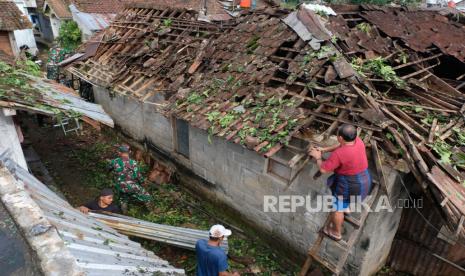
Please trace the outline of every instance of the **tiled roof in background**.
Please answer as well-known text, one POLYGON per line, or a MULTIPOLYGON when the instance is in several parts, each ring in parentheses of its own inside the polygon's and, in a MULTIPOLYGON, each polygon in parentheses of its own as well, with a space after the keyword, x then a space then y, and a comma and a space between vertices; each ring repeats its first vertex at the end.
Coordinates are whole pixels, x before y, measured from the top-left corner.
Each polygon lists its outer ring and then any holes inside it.
POLYGON ((72 15, 68 7, 69 5, 68 1, 66 0, 45 0, 45 3, 47 3, 53 11, 58 18, 63 19, 71 19, 72 17, 72 15))
POLYGON ((24 16, 14 2, 10 1, 0 1, 0 30, 5 31, 12 31, 16 30, 32 28, 32 25, 25 15, 24 16))
POLYGON ((112 14, 111 13, 115 14, 123 10, 125 4, 131 1, 126 0, 72 0, 73 4, 77 7, 79 11, 87 13, 112 14))

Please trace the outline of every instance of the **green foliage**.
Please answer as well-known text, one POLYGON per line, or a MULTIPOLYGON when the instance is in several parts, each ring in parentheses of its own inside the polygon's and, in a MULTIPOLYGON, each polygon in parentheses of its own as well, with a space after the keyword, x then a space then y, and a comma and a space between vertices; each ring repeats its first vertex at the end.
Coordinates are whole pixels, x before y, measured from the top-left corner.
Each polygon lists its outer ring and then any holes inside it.
POLYGON ((280 7, 284 9, 287 9, 292 10, 296 9, 297 5, 299 5, 301 1, 299 0, 287 0, 285 1, 280 1, 280 7))
POLYGON ((197 92, 193 92, 188 96, 187 101, 189 103, 194 104, 198 104, 202 103, 203 99, 202 95, 199 95, 197 92))
POLYGON ((219 119, 219 123, 222 128, 226 128, 227 127, 237 118, 237 114, 234 112, 230 112, 232 113, 229 113, 219 119))
POLYGON ((398 54, 399 61, 404 64, 408 62, 408 54, 406 52, 402 51, 398 54))
POLYGON ((260 37, 256 35, 249 40, 246 46, 248 55, 249 54, 252 54, 259 46, 258 39, 259 41, 260 37))
POLYGON ((339 39, 338 38, 336 35, 333 35, 331 38, 331 42, 334 44, 338 42, 339 39))
POLYGON ((112 152, 110 144, 100 143, 95 143, 90 146, 82 148, 79 150, 72 152, 74 153, 73 157, 77 160, 79 166, 86 176, 85 183, 90 186, 99 189, 110 187, 112 183, 112 179, 108 173, 108 162, 102 157, 112 157, 112 152))
POLYGON ((361 23, 360 23, 356 25, 357 29, 367 34, 369 34, 371 30, 371 27, 369 23, 363 22, 361 23))
POLYGON ((455 132, 457 139, 457 141, 460 145, 465 146, 465 133, 463 128, 454 128, 453 131, 455 132))
POLYGON ((440 157, 441 162, 442 162, 445 164, 449 164, 451 163, 451 159, 450 159, 452 155, 451 148, 451 146, 439 139, 437 139, 433 145, 433 149, 440 157))
POLYGON ((396 73, 391 66, 387 64, 387 61, 381 57, 377 57, 372 59, 366 60, 365 61, 358 59, 354 59, 351 64, 354 69, 361 75, 366 77, 367 74, 373 74, 381 78, 386 81, 394 84, 398 88, 404 88, 406 85, 405 81, 399 77, 398 77, 396 73))
MULTIPOLYGON (((322 59, 328 57, 334 51, 333 47, 325 45, 320 47, 320 49, 316 51, 309 52, 304 56, 303 61, 301 65, 304 66, 312 60, 316 58, 318 59, 322 59)), ((338 38, 336 37, 335 37, 336 39, 338 38)))
POLYGON ((66 50, 73 50, 77 48, 80 44, 81 42, 81 32, 76 22, 69 20, 71 21, 66 21, 61 24, 59 31, 59 35, 58 39, 60 46, 66 50))
POLYGON ((40 66, 31 60, 27 59, 28 60, 21 60, 17 61, 17 64, 19 68, 26 73, 27 73, 34 76, 40 76, 41 74, 40 66))
POLYGON ((170 27, 172 24, 172 20, 170 19, 167 19, 163 20, 163 23, 164 27, 170 27))
MULTIPOLYGON (((55 107, 44 100, 41 91, 31 85, 35 80, 31 76, 40 76, 41 72, 38 65, 29 60, 20 60, 13 66, 0 61, 0 98, 4 98, 10 100, 29 106, 53 113, 60 122, 64 117, 71 118, 81 118, 82 113, 71 110, 62 110, 55 107)), ((68 99, 60 101, 64 104, 69 103, 68 99)))
MULTIPOLYGON (((150 192, 154 198, 152 211, 149 212, 142 206, 130 203, 129 206, 128 215, 137 218, 152 222, 175 226, 179 226, 207 230, 213 224, 218 222, 211 214, 221 217, 221 211, 218 213, 219 208, 214 208, 204 201, 200 201, 173 184, 166 183, 156 186, 158 187, 150 192), (201 206, 197 203, 203 202, 201 206)), ((298 268, 278 263, 279 257, 257 239, 250 239, 239 234, 235 234, 228 238, 229 254, 240 257, 249 257, 255 259, 253 266, 259 267, 264 273, 259 275, 270 275, 273 271, 278 275, 284 275, 290 272, 294 274, 298 268)), ((192 252, 182 252, 183 256, 179 256, 176 263, 189 272, 195 272, 195 254, 192 252)), ((144 242, 144 247, 148 247, 158 255, 160 255, 160 251, 168 246, 158 243, 144 242)), ((244 265, 234 262, 229 259, 229 265, 232 270, 240 269, 246 267, 244 265)))

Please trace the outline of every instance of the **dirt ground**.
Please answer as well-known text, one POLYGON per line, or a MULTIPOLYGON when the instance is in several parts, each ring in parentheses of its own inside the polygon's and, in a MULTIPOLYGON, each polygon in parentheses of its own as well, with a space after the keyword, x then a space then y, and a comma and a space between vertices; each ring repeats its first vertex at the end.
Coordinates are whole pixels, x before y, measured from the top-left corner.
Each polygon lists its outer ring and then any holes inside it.
MULTIPOLYGON (((89 176, 82 170, 91 170, 95 163, 90 159, 84 169, 79 158, 86 158, 80 155, 82 150, 88 148, 97 143, 112 143, 111 139, 99 133, 88 127, 84 128, 83 135, 78 136, 73 133, 65 136, 60 128, 53 127, 47 121, 45 127, 38 127, 37 123, 34 116, 23 116, 21 122, 26 141, 26 143, 30 143, 38 154, 49 171, 58 187, 72 205, 77 206, 93 199, 100 191, 99 187, 89 182, 89 176)), ((112 156, 102 156, 103 161, 112 156)))

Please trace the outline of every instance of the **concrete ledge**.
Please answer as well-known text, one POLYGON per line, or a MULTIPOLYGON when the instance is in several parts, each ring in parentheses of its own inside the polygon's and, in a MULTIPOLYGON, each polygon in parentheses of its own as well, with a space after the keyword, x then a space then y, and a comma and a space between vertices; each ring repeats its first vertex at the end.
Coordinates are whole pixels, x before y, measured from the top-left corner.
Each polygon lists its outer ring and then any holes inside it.
POLYGON ((44 275, 57 276, 76 276, 85 274, 77 265, 76 259, 74 258, 66 247, 58 232, 45 217, 39 206, 34 202, 29 194, 25 189, 23 183, 15 179, 8 169, 2 166, 0 169, 0 198, 8 211, 18 226, 27 242, 34 252, 38 260, 39 265, 44 275))

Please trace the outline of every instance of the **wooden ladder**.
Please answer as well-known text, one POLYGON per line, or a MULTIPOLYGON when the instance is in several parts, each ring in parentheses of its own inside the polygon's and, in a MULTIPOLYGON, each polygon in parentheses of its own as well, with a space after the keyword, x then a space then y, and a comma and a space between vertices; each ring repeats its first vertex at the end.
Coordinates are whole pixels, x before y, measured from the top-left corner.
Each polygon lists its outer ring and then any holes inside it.
MULTIPOLYGON (((353 225, 354 229, 347 240, 334 241, 325 234, 323 232, 323 227, 320 231, 317 239, 313 245, 309 250, 307 259, 302 267, 299 276, 306 276, 310 268, 313 261, 314 260, 321 264, 329 270, 335 275, 340 275, 352 248, 360 235, 362 229, 369 212, 368 208, 363 208, 359 220, 351 216, 344 216, 344 221, 353 225), (343 250, 343 253, 336 264, 329 261, 319 255, 319 253, 322 243, 325 238, 334 243, 343 250)), ((370 195, 372 196, 368 198, 366 204, 371 208, 376 198, 379 189, 379 185, 373 181, 373 187, 370 195)), ((326 226, 330 220, 330 216, 329 214, 324 225, 326 226)))

